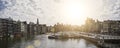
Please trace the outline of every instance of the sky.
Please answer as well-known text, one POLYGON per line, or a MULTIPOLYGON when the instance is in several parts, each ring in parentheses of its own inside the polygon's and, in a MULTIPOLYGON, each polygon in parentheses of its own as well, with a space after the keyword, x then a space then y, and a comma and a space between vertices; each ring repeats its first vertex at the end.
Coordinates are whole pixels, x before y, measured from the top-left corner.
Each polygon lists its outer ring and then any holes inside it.
POLYGON ((102 20, 100 21, 105 20, 120 20, 120 0, 0 0, 0 18, 6 18, 10 17, 14 19, 14 20, 18 20, 30 22, 35 22, 35 24, 38 17, 40 24, 54 25, 55 24, 58 22, 66 24, 79 25, 84 24, 85 19, 88 17, 95 19, 102 20))

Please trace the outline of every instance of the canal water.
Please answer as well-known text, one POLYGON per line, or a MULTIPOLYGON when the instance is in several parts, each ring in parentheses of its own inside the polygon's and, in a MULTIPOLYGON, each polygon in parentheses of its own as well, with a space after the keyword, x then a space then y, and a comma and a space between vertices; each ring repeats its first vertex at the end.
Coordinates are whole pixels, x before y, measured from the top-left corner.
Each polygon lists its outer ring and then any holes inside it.
POLYGON ((34 38, 25 39, 27 38, 18 39, 17 38, 15 42, 15 40, 13 41, 10 39, 6 41, 0 41, 1 45, 0 43, 1 46, 0 47, 5 48, 97 48, 97 46, 96 46, 92 43, 90 43, 90 42, 83 39, 56 39, 58 40, 54 39, 48 39, 48 35, 37 35, 39 36, 35 36, 34 38), (19 41, 18 42, 18 40, 19 40, 19 41))

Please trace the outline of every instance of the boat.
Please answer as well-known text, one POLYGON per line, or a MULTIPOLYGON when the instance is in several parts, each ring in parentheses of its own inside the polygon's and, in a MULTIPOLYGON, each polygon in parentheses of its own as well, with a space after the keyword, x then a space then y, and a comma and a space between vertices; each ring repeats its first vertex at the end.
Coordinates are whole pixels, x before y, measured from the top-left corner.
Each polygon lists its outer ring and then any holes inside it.
POLYGON ((54 35, 52 35, 47 37, 50 39, 58 39, 58 36, 54 35))

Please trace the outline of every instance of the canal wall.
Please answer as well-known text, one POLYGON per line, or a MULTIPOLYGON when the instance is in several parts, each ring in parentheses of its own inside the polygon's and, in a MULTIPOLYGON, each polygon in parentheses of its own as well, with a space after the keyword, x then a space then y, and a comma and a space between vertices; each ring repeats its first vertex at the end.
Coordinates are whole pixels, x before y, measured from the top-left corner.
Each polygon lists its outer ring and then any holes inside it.
POLYGON ((100 44, 98 39, 96 37, 95 39, 87 37, 81 36, 79 37, 82 38, 90 42, 91 43, 92 43, 98 47, 101 47, 101 44, 100 44))

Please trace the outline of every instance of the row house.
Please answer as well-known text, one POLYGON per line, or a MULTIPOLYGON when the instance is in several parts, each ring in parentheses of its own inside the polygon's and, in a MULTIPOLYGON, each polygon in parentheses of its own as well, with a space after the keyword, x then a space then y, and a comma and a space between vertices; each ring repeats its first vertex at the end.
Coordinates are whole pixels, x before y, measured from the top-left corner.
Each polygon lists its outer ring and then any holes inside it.
POLYGON ((39 27, 41 35, 42 34, 46 33, 47 32, 47 28, 46 24, 40 24, 39 27))
POLYGON ((0 37, 6 37, 10 36, 13 32, 13 20, 10 18, 0 18, 0 37))
POLYGON ((120 21, 114 20, 107 20, 102 23, 102 28, 101 33, 105 34, 114 35, 120 35, 120 21))
POLYGON ((45 25, 47 24, 39 24, 39 20, 37 18, 37 23, 35 24, 32 22, 31 21, 28 25, 26 21, 19 21, 21 20, 15 21, 11 18, 0 18, 0 37, 8 37, 12 35, 16 37, 17 36, 18 37, 30 35, 43 34, 47 32, 50 32, 50 26, 48 30, 48 26, 45 25))

